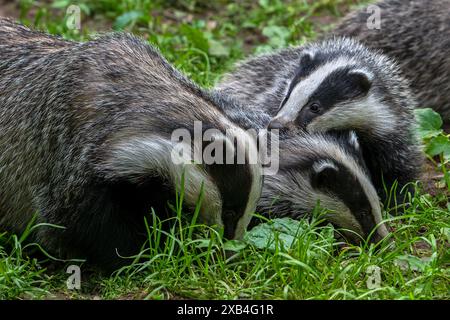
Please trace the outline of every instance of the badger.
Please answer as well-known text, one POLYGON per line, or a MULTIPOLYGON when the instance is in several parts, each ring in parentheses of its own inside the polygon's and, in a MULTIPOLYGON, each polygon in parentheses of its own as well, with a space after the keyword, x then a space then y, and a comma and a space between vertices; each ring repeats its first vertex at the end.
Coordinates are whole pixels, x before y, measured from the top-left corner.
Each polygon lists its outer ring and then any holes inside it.
POLYGON ((64 229, 42 226, 36 229, 33 239, 38 242, 47 250, 62 257, 83 258, 106 269, 115 268, 126 262, 120 257, 136 254, 147 239, 144 218, 150 218, 151 209, 162 220, 174 216, 168 204, 175 200, 175 194, 184 188, 184 211, 191 213, 203 194, 203 200, 199 215, 201 222, 224 229, 224 236, 230 239, 238 239, 242 237, 254 211, 262 189, 261 165, 250 161, 251 151, 256 148, 255 139, 223 113, 224 105, 233 102, 217 93, 201 89, 169 64, 155 48, 131 35, 118 33, 105 35, 85 43, 72 42, 35 31, 5 19, 0 20, 0 230, 21 233, 33 216, 37 214, 37 222, 60 226, 64 229), (213 141, 224 144, 235 158, 239 151, 245 158, 243 163, 218 163, 192 162, 189 153, 180 153, 175 147, 183 143, 189 147, 192 143, 172 139, 173 132, 179 128, 191 133, 195 130, 194 121, 201 121, 203 133, 211 129, 215 130, 211 139, 196 145, 191 150, 205 150, 213 141))
POLYGON ((375 49, 380 50, 385 54, 396 59, 402 72, 410 81, 412 89, 418 100, 419 107, 431 107, 441 114, 445 122, 450 123, 450 98, 448 92, 450 92, 450 60, 448 56, 450 45, 450 0, 384 0, 375 3, 368 7, 349 14, 327 37, 336 35, 354 37, 369 47, 375 49), (380 18, 379 29, 369 21, 375 22, 371 16, 380 18))
POLYGON ((252 109, 260 107, 267 111, 273 117, 267 127, 285 130, 301 127, 311 133, 326 132, 334 134, 351 130, 355 131, 360 141, 363 157, 379 195, 388 206, 394 206, 405 201, 405 193, 399 192, 403 190, 414 191, 411 183, 418 178, 423 159, 421 148, 415 133, 415 122, 412 109, 416 106, 416 100, 408 85, 408 81, 403 77, 394 61, 349 38, 336 38, 330 40, 282 50, 278 52, 254 58, 238 65, 234 72, 228 74, 216 88, 219 92, 225 93, 244 103, 248 101, 252 109))
POLYGON ((358 158, 361 154, 356 137, 353 133, 346 139, 329 135, 317 134, 311 135, 300 131, 293 136, 280 141, 280 167, 277 175, 266 175, 261 198, 257 206, 257 212, 267 217, 290 217, 296 219, 310 217, 317 205, 327 210, 326 220, 334 225, 347 240, 357 244, 366 239, 372 242, 377 242, 388 236, 388 230, 383 221, 380 203, 377 193, 364 166, 358 158))

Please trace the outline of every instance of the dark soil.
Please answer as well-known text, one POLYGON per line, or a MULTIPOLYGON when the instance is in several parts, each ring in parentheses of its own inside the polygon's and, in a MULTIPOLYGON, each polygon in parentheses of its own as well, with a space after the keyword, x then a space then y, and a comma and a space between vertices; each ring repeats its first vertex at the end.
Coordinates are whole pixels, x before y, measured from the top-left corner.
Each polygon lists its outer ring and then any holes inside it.
POLYGON ((15 19, 19 18, 20 14, 20 10, 17 1, 0 0, 0 17, 10 17, 15 19))

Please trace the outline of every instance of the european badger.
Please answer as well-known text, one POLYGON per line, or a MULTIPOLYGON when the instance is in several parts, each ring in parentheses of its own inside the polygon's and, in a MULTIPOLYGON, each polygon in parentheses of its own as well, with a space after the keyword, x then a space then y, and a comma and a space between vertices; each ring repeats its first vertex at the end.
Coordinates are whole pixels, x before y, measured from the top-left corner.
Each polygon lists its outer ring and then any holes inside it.
MULTIPOLYGON (((351 232, 343 232, 347 239, 355 243, 370 236, 370 241, 376 242, 385 237, 388 233, 386 226, 382 223, 382 217, 379 199, 366 168, 357 136, 351 131, 336 134, 308 133, 303 130, 291 130, 281 134, 279 141, 279 149, 273 148, 277 154, 272 153, 271 145, 267 146, 267 153, 272 161, 278 161, 280 167, 275 175, 265 175, 263 191, 256 212, 261 215, 270 218, 288 217, 297 219, 310 217, 317 204, 329 212, 325 218, 338 228, 349 230, 351 232)), ((260 136, 272 133, 265 130, 271 118, 265 111, 252 104, 245 106, 238 104, 227 104, 225 111, 229 117, 246 128, 252 128, 258 130, 260 136)), ((259 219, 253 218, 250 228, 259 223, 259 219)), ((269 138, 269 142, 275 142, 269 138)))
POLYGON ((276 175, 266 175, 262 195, 257 207, 257 212, 272 218, 286 216, 297 219, 310 216, 317 204, 329 211, 325 218, 336 227, 344 229, 343 233, 350 242, 359 243, 361 239, 367 239, 373 242, 377 242, 388 235, 388 231, 382 220, 379 198, 359 157, 361 155, 357 140, 353 133, 349 137, 318 134, 310 134, 300 131, 293 136, 280 141, 280 149, 279 170, 276 175))
MULTIPOLYGON (((200 218, 205 223, 224 227, 225 236, 229 238, 241 238, 250 220, 262 188, 261 168, 259 164, 250 164, 250 149, 257 148, 253 138, 225 116, 221 110, 228 101, 219 95, 202 90, 167 63, 156 49, 130 35, 122 34, 107 35, 86 43, 70 42, 34 31, 1 18, 0 28, 0 228, 20 233, 34 214, 38 213, 38 221, 64 226, 65 230, 43 227, 37 229, 36 239, 52 252, 71 257, 83 257, 106 268, 115 267, 124 262, 117 255, 127 256, 137 253, 145 239, 144 217, 153 209, 163 219, 172 214, 167 207, 167 201, 174 200, 175 188, 180 188, 181 178, 185 174, 185 208, 194 209, 203 184, 204 195, 200 218), (245 164, 183 164, 184 156, 176 152, 172 153, 175 142, 171 137, 173 130, 183 128, 192 133, 195 121, 201 121, 204 129, 219 129, 214 141, 223 141, 236 156, 239 151, 244 152, 245 164), (226 131, 234 133, 226 136, 226 131)), ((208 146, 207 141, 199 146, 202 150, 208 146)))
POLYGON ((380 50, 385 54, 397 60, 402 72, 410 81, 412 89, 418 99, 419 107, 431 107, 441 114, 444 120, 450 124, 450 61, 448 54, 450 47, 450 0, 385 0, 372 4, 372 8, 365 8, 350 14, 330 34, 355 37, 369 47, 380 50), (376 17, 379 11, 380 29, 368 29, 368 22, 373 22, 370 16, 376 17), (376 14, 374 6, 378 6, 379 10, 376 14))
POLYGON ((230 95, 242 102, 261 107, 274 116, 268 127, 281 129, 301 127, 310 132, 333 132, 354 130, 359 137, 364 158, 375 186, 384 202, 389 196, 384 189, 384 183, 389 192, 395 181, 398 180, 397 199, 401 203, 400 190, 407 184, 418 178, 423 159, 418 141, 415 136, 415 122, 412 110, 416 105, 416 101, 408 86, 407 82, 401 75, 395 63, 386 57, 370 50, 352 39, 341 38, 285 50, 251 59, 239 65, 233 73, 227 75, 217 87, 219 91, 230 95))

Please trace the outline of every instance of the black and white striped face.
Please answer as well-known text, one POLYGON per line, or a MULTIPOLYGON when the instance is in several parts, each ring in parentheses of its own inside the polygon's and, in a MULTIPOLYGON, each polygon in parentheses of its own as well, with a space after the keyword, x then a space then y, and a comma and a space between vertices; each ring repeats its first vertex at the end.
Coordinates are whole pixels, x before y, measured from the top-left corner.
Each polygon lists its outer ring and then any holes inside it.
POLYGON ((219 225, 223 226, 224 232, 224 237, 228 239, 241 239, 245 232, 261 195, 263 181, 262 174, 262 170, 259 163, 253 163, 250 159, 250 153, 257 153, 256 145, 253 145, 253 138, 242 130, 237 130, 235 138, 232 143, 229 139, 226 143, 233 144, 234 164, 214 164, 206 165, 205 170, 217 189, 220 196, 221 208, 220 220, 219 225), (239 163, 237 153, 245 154, 245 163, 239 163))
POLYGON ((351 132, 348 136, 344 135, 337 137, 318 135, 308 135, 297 137, 280 145, 280 169, 277 175, 266 177, 263 192, 263 196, 258 209, 263 212, 269 210, 276 216, 288 216, 293 218, 310 214, 319 202, 322 209, 328 210, 327 220, 340 229, 348 230, 343 232, 351 242, 358 243, 362 238, 366 239, 375 230, 370 238, 371 241, 377 241, 388 235, 387 227, 382 222, 381 205, 376 191, 361 160, 362 156, 356 136, 351 132))
MULTIPOLYGON (((132 210, 137 207, 147 208, 139 211, 144 214, 150 213, 150 207, 155 208, 155 204, 147 201, 165 202, 156 206, 164 209, 167 201, 174 201, 175 190, 184 190, 184 207, 187 212, 194 210, 202 193, 203 197, 199 214, 199 221, 207 225, 223 228, 225 239, 238 239, 242 238, 254 212, 262 190, 262 169, 259 162, 253 162, 249 160, 250 152, 256 152, 256 144, 253 138, 241 129, 237 129, 237 134, 232 139, 227 135, 219 135, 216 139, 231 147, 231 151, 235 158, 239 151, 245 158, 244 162, 201 164, 194 164, 190 157, 184 158, 174 151, 174 142, 158 136, 137 137, 118 142, 108 147, 106 158, 99 168, 104 171, 108 181, 124 181, 133 189, 139 190, 148 185, 148 181, 157 180, 158 187, 153 191, 156 195, 145 197, 145 190, 139 193, 144 195, 138 200, 142 205, 130 202, 123 206, 130 216, 132 210), (169 190, 169 195, 163 194, 169 190), (180 187, 183 180, 184 186, 180 187)), ((202 148, 208 147, 206 143, 202 148)))
POLYGON ((370 234, 374 231, 369 241, 377 242, 387 235, 387 228, 383 225, 379 226, 375 232, 374 230, 381 221, 381 212, 379 200, 376 192, 367 176, 358 167, 351 168, 339 162, 328 159, 324 159, 315 162, 312 167, 311 178, 311 185, 317 194, 322 207, 331 210, 326 218, 336 226, 343 229, 343 234, 353 242, 358 243, 362 238, 367 239, 370 234))
POLYGON ((336 56, 319 51, 317 52, 306 52, 300 60, 299 66, 276 115, 269 124, 269 128, 280 129, 291 126, 298 126, 313 131, 323 132, 332 129, 338 129, 359 128, 361 123, 365 119, 360 119, 365 109, 377 103, 370 93, 374 76, 370 71, 365 68, 361 67, 359 63, 347 57, 336 56))

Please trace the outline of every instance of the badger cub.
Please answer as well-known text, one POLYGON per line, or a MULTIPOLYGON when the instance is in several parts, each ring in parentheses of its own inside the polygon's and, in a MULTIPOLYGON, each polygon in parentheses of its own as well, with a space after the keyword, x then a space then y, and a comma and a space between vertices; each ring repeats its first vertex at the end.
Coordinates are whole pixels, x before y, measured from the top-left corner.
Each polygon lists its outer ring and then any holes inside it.
MULTIPOLYGON (((64 226, 64 230, 44 227, 38 228, 35 237, 46 249, 63 256, 85 258, 106 268, 113 268, 125 262, 119 256, 135 255, 147 238, 143 217, 149 217, 152 208, 162 220, 173 215, 166 203, 174 200, 174 195, 184 175, 184 206, 187 212, 195 207, 203 188, 204 195, 200 215, 201 222, 223 228, 227 238, 241 238, 248 224, 261 192, 262 184, 260 165, 249 161, 251 149, 257 148, 253 138, 225 116, 223 104, 231 102, 216 94, 202 90, 171 66, 156 49, 131 35, 121 34, 107 35, 86 43, 70 42, 34 31, 4 19, 0 21, 0 229, 21 233, 34 214, 38 214, 38 221, 64 226), (214 140, 229 145, 232 158, 240 151, 246 160, 242 163, 186 163, 177 158, 171 133, 177 129, 194 130, 194 121, 201 121, 203 130, 216 129, 214 140)), ((202 150, 210 145, 207 141, 199 145, 202 150)))
POLYGON ((378 242, 388 235, 388 231, 382 220, 381 206, 377 193, 371 182, 363 163, 357 139, 352 132, 348 135, 334 136, 319 134, 308 134, 301 131, 280 141, 280 167, 277 174, 266 176, 262 195, 257 207, 257 213, 273 218, 280 217, 289 217, 297 219, 311 216, 317 204, 327 210, 326 219, 339 229, 343 229, 341 233, 351 242, 356 243, 366 239, 372 242, 378 242))
POLYGON ((406 81, 400 73, 396 64, 387 57, 368 49, 358 42, 345 38, 338 38, 331 40, 307 45, 302 47, 286 49, 274 54, 254 58, 239 65, 235 72, 226 76, 223 82, 217 86, 219 90, 235 97, 241 101, 257 101, 274 116, 268 127, 280 129, 301 127, 312 133, 317 132, 334 132, 354 130, 360 140, 363 155, 374 184, 383 200, 388 198, 384 184, 389 192, 394 183, 398 180, 397 201, 403 200, 399 192, 404 186, 418 178, 423 159, 418 141, 415 136, 415 122, 412 110, 416 105, 416 101, 406 81))

